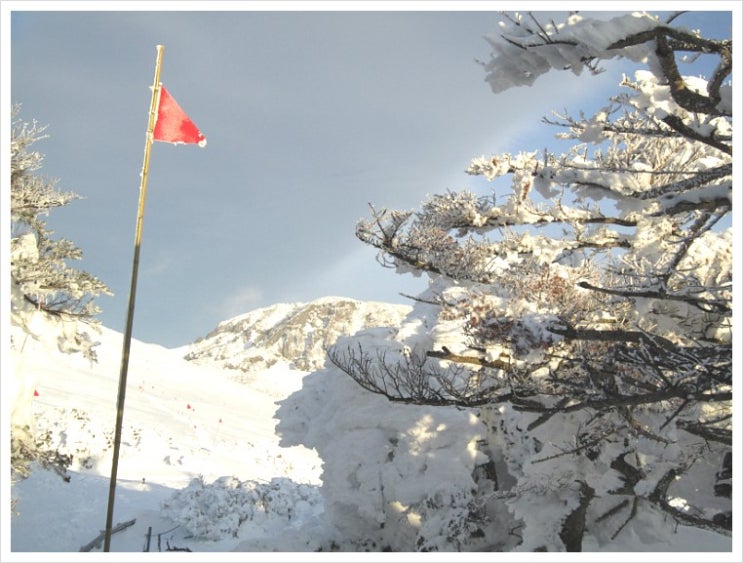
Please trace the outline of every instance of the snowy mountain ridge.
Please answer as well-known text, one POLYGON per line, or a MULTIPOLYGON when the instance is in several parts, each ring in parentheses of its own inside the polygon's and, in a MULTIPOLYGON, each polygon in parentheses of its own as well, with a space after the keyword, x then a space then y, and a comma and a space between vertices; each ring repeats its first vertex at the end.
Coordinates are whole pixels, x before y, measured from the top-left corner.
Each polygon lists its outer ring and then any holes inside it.
POLYGON ((282 303, 255 310, 222 322, 211 332, 185 348, 185 359, 198 364, 215 364, 225 369, 241 372, 234 375, 234 379, 239 380, 269 368, 279 362, 286 362, 294 369, 310 371, 322 368, 325 362, 326 349, 337 341, 338 337, 351 335, 363 329, 382 327, 398 327, 412 308, 406 305, 361 301, 338 297, 324 297, 308 303, 282 303))

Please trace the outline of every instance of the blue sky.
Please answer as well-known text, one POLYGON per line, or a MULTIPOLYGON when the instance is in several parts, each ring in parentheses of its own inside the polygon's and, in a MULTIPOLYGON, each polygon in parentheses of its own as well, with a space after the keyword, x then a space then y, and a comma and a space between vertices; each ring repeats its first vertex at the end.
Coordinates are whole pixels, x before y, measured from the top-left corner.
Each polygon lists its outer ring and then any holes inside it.
MULTIPOLYGON (((371 3, 366 11, 351 10, 352 2, 289 4, 228 4, 230 11, 206 11, 225 4, 201 2, 184 12, 182 3, 117 3, 113 12, 105 2, 57 3, 36 5, 32 2, 3 2, 4 45, 12 48, 2 67, 4 85, 3 112, 9 113, 11 102, 22 103, 21 119, 47 124, 50 137, 34 146, 46 156, 42 173, 84 198, 52 213, 47 222, 57 236, 73 240, 85 253, 80 266, 106 282, 116 295, 98 299, 103 325, 123 332, 128 298, 140 175, 157 44, 165 45, 161 81, 208 138, 206 148, 155 143, 152 151, 134 324, 134 338, 170 346, 190 343, 227 318, 278 302, 304 302, 330 295, 409 304, 399 293, 419 294, 427 281, 384 269, 375 260, 376 252, 354 238, 355 221, 368 215, 369 202, 378 208, 413 209, 429 194, 466 188, 484 190, 483 182, 463 173, 471 158, 495 152, 541 149, 554 132, 538 122, 553 109, 594 109, 616 91, 623 65, 612 63, 597 77, 552 73, 530 87, 493 95, 476 60, 488 58, 490 48, 483 37, 496 31, 503 3, 479 2, 476 11, 454 11, 474 4, 449 2, 446 10, 432 11, 425 2, 407 3, 407 11, 397 11, 393 2, 371 3)), ((721 13, 689 13, 677 22, 725 37, 730 23, 721 13)))

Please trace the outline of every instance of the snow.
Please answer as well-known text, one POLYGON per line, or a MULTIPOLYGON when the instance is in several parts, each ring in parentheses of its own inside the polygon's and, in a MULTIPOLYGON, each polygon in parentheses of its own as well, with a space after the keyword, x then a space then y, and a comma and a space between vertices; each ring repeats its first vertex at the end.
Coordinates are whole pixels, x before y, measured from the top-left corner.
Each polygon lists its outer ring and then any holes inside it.
MULTIPOLYGON (((365 391, 333 367, 305 373, 280 362, 253 376, 249 384, 239 383, 221 366, 184 361, 183 350, 132 341, 113 525, 133 520, 134 524, 111 536, 111 552, 144 552, 149 533, 149 552, 183 549, 214 554, 234 551, 277 552, 288 560, 301 560, 334 547, 341 551, 381 551, 384 546, 408 546, 419 533, 427 541, 422 547, 452 550, 451 538, 444 533, 453 520, 447 513, 426 513, 426 507, 458 506, 472 486, 472 469, 484 458, 477 446, 486 426, 471 410, 394 404, 365 391)), ((11 326, 11 362, 16 378, 15 394, 26 394, 37 436, 46 436, 46 445, 72 457, 67 482, 55 472, 34 465, 28 478, 12 483, 9 539, 3 539, 2 561, 25 560, 60 552, 79 553, 105 526, 122 334, 104 328, 96 336, 98 361, 94 363, 78 354, 61 352, 57 341, 61 328, 34 314, 35 337, 27 337, 19 327, 11 326)), ((654 538, 630 536, 631 544, 614 543, 616 551, 729 551, 730 539, 687 527, 671 543, 652 544, 654 538)), ((510 500, 517 513, 538 522, 545 509, 510 500)), ((420 337, 414 326, 402 326, 408 343, 414 346, 420 337)), ((371 329, 367 341, 384 339, 384 331, 371 329)), ((554 486, 547 474, 541 479, 546 491, 554 486)), ((100 553, 101 543, 90 554, 100 553)))
MULTIPOLYGON (((506 41, 494 36, 486 37, 493 50, 490 61, 484 65, 488 73, 487 80, 495 94, 516 86, 531 86, 537 78, 553 69, 569 69, 577 75, 586 68, 585 62, 588 58, 611 59, 618 55, 617 51, 608 47, 617 40, 658 27, 658 21, 647 13, 632 13, 604 21, 585 18, 576 14, 572 15, 565 24, 554 25, 542 21, 539 28, 527 15, 517 15, 514 20, 500 22, 501 34, 506 41), (519 45, 544 45, 541 50, 524 49, 519 45), (551 41, 545 46, 545 37, 551 41)), ((635 61, 644 61, 648 52, 640 45, 622 49, 622 56, 635 61)))
MULTIPOLYGON (((471 412, 393 405, 360 389, 350 378, 336 371, 302 372, 282 362, 251 376, 249 386, 234 380, 234 373, 214 364, 200 365, 182 360, 183 348, 172 350, 134 340, 132 344, 117 483, 114 524, 136 519, 135 524, 112 536, 111 552, 143 552, 147 531, 152 528, 151 552, 167 547, 189 548, 197 552, 259 551, 314 552, 352 539, 358 545, 365 541, 370 519, 375 527, 397 514, 414 524, 419 516, 407 507, 433 493, 469 487, 474 463, 481 458, 474 444, 483 430, 471 412), (379 490, 383 478, 391 502, 387 508, 379 490), (351 461, 358 466, 351 481, 343 474, 351 461), (334 458, 343 463, 324 462, 334 458)), ((11 552, 77 552, 96 537, 105 524, 122 335, 105 328, 96 337, 98 362, 92 363, 78 354, 61 353, 57 340, 61 328, 32 314, 36 337, 27 336, 17 325, 12 327, 11 361, 17 378, 14 404, 30 403, 35 434, 44 438, 45 446, 72 458, 66 483, 58 474, 35 465, 28 478, 12 484, 11 552)), ((417 529, 411 524, 406 531, 412 538, 417 529)))
MULTIPOLYGON (((199 479, 210 484, 225 476, 254 481, 256 489, 279 486, 281 498, 292 499, 301 486, 314 493, 309 499, 317 505, 321 459, 309 448, 281 448, 274 427, 275 401, 299 389, 303 373, 285 369, 267 370, 252 389, 230 380, 220 370, 194 365, 181 359, 174 351, 134 341, 131 354, 117 487, 116 522, 137 518, 137 524, 130 530, 112 537, 112 551, 141 551, 146 524, 153 526, 153 533, 173 527, 173 521, 160 516, 161 504, 179 490, 181 499, 193 490, 192 480, 199 479), (160 520, 167 520, 166 527, 158 527, 160 520)), ((15 367, 35 382, 33 404, 37 433, 51 432, 49 445, 73 456, 70 483, 65 483, 55 474, 39 470, 13 487, 13 497, 18 499, 12 524, 12 551, 75 551, 92 539, 105 524, 106 507, 119 368, 121 334, 103 329, 97 365, 78 357, 60 353, 30 338, 20 354, 14 353, 15 367), (46 530, 42 538, 35 536, 38 529, 46 530)), ((230 550, 241 538, 227 536, 220 541, 205 542, 198 550, 230 550)), ((174 517, 173 507, 184 504, 175 498, 163 513, 174 517)), ((221 525, 215 517, 210 524, 217 530, 221 525)), ((216 530, 205 534, 213 540, 216 530)), ((189 507, 183 506, 181 512, 189 514, 189 507)), ((215 482, 213 495, 221 486, 215 482)))

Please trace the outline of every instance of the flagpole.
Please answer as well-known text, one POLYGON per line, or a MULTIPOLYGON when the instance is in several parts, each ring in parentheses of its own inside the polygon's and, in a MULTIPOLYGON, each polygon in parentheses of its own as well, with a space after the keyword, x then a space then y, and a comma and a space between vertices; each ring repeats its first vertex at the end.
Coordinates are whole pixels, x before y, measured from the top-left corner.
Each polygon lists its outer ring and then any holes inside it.
POLYGON ((129 358, 130 352, 137 280, 144 213, 151 148, 153 143, 153 136, 160 93, 160 75, 164 46, 157 45, 157 57, 148 124, 141 177, 137 218, 134 247, 134 254, 127 316, 123 347, 118 391, 116 423, 113 447, 113 453, 109 492, 104 544, 103 551, 109 553, 113 520, 114 504, 124 407, 129 358))

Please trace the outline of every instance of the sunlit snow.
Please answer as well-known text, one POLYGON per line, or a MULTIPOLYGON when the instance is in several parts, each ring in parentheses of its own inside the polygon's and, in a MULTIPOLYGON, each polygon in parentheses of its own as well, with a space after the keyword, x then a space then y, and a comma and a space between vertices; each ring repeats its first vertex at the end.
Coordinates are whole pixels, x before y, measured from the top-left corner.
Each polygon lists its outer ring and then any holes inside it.
MULTIPOLYGON (((333 549, 382 551, 385 545, 363 545, 361 538, 383 538, 389 548, 408 549, 423 520, 430 548, 452 549, 445 536, 436 532, 437 518, 409 508, 427 498, 451 502, 472 484, 473 467, 483 459, 476 444, 485 427, 474 411, 393 404, 364 390, 339 371, 328 368, 312 372, 299 371, 281 363, 254 375, 248 384, 231 379, 229 370, 182 360, 184 349, 172 350, 134 340, 131 355, 116 496, 114 525, 135 520, 134 524, 112 535, 111 551, 157 551, 189 549, 195 552, 259 551, 310 552, 333 549)), ((66 482, 59 474, 33 465, 30 476, 12 486, 11 551, 76 552, 94 540, 105 526, 122 334, 104 328, 98 336, 98 363, 91 363, 79 354, 60 353, 57 346, 59 329, 35 315, 36 339, 13 327, 12 360, 18 397, 27 399, 38 436, 45 437, 46 445, 73 457, 66 482)), ((685 527, 682 533, 659 540, 630 534, 623 544, 620 537, 614 549, 670 551, 730 549, 730 538, 685 527)), ((548 506, 516 506, 530 521, 544 518, 548 506)), ((411 345, 415 342, 416 327, 406 327, 411 345)), ((380 331, 368 330, 370 340, 383 337, 380 331)))

